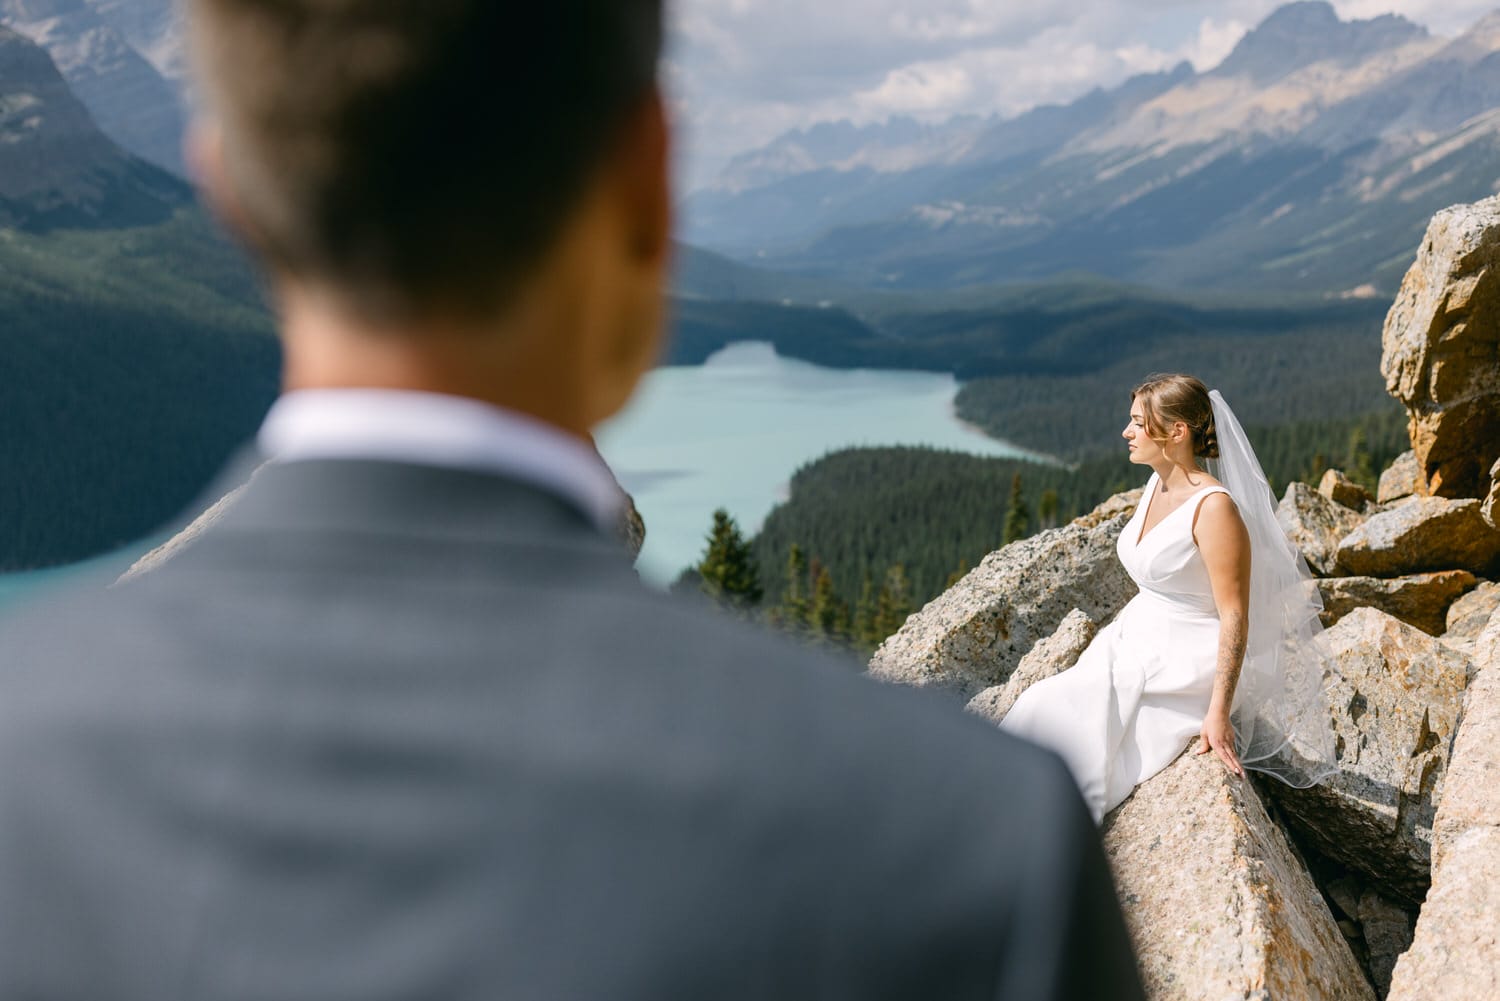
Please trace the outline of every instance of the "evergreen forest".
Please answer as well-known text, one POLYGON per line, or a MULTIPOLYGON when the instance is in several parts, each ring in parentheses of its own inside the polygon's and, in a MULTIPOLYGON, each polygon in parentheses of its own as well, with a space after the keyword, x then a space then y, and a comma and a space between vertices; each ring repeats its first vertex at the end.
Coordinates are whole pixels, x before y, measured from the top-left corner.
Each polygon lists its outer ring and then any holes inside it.
MULTIPOLYGON (((1122 445, 1113 451, 1099 451, 1073 465, 991 458, 924 448, 859 448, 836 451, 800 469, 792 478, 790 498, 771 512, 757 536, 746 538, 725 511, 716 514, 700 564, 685 571, 678 587, 700 587, 719 602, 799 637, 868 654, 906 618, 1001 546, 1085 514, 1111 495, 1141 486, 1150 472, 1129 462, 1122 445)), ((1252 427, 1247 430, 1278 497, 1292 480, 1316 482, 1327 468, 1339 468, 1374 491, 1378 472, 1409 447, 1404 412, 1389 399, 1381 410, 1359 417, 1252 427)))

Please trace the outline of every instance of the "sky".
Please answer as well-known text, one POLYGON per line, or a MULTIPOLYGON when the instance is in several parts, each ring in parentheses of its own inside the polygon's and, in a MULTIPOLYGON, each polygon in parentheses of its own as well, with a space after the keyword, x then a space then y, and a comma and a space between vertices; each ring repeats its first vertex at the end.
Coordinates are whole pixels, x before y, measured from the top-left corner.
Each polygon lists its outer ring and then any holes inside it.
MULTIPOLYGON (((1012 116, 1039 104, 1068 102, 1096 86, 1112 87, 1133 74, 1167 69, 1186 59, 1201 72, 1221 62, 1244 33, 1281 5, 1281 0, 1054 0, 1045 4, 1000 0, 668 0, 671 24, 665 76, 678 128, 678 171, 689 192, 711 181, 734 154, 758 147, 787 131, 825 121, 880 122, 899 114, 937 122, 965 113, 1012 116)), ((1396 12, 1443 36, 1457 35, 1500 4, 1500 0, 1334 0, 1334 7, 1345 21, 1396 12)))

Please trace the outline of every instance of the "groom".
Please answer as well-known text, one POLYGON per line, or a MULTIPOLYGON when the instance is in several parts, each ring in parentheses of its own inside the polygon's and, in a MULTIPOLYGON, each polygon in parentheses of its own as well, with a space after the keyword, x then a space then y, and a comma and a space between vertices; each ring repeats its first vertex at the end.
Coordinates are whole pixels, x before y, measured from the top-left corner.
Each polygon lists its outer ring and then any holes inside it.
POLYGON ((641 587, 613 534, 620 495, 587 442, 588 430, 620 408, 659 353, 670 242, 668 123, 656 85, 660 0, 573 0, 519 5, 473 0, 192 0, 192 35, 205 105, 191 151, 206 193, 270 276, 285 342, 285 391, 257 440, 269 460, 226 516, 166 567, 111 592, 81 593, 0 632, 0 997, 40 999, 327 999, 1138 998, 1140 986, 1089 815, 1058 760, 917 693, 869 684, 848 668, 641 587))

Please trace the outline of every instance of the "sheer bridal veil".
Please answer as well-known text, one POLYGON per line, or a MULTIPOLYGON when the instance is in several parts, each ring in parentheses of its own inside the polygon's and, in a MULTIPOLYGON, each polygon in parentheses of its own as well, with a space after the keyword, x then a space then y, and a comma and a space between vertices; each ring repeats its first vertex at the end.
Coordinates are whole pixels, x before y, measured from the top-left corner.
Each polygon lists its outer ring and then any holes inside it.
POLYGON ((1245 767, 1264 772, 1298 788, 1314 785, 1337 771, 1331 716, 1325 693, 1335 670, 1320 624, 1321 597, 1303 558, 1278 523, 1272 490, 1241 426, 1218 390, 1210 391, 1220 457, 1207 461, 1208 471, 1228 489, 1250 534, 1252 563, 1247 647, 1232 710, 1237 732, 1237 752, 1245 767))

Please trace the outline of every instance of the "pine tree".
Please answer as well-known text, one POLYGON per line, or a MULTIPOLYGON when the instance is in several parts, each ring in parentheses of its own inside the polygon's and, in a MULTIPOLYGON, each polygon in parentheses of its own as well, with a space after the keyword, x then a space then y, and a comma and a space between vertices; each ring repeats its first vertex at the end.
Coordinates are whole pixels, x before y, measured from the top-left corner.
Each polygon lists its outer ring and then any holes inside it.
POLYGON ((787 632, 797 634, 805 632, 808 625, 808 605, 807 590, 809 571, 806 555, 797 543, 792 543, 789 548, 785 574, 785 581, 781 601, 771 612, 771 620, 774 625, 787 632))
POLYGON ((721 605, 739 611, 747 611, 761 600, 762 594, 755 562, 750 547, 733 518, 722 508, 714 511, 712 524, 703 557, 697 567, 703 591, 721 605))
POLYGON ((809 624, 815 637, 827 642, 840 643, 847 641, 848 615, 847 606, 840 600, 834 590, 832 574, 826 566, 821 566, 815 580, 808 615, 809 624))
POLYGON ((1368 448, 1366 435, 1363 427, 1355 427, 1350 436, 1344 472, 1350 479, 1372 490, 1377 489, 1378 477, 1374 469, 1373 458, 1368 448))
POLYGON ((874 627, 879 642, 896 632, 904 623, 912 611, 909 585, 903 564, 895 564, 887 570, 877 601, 874 627))
POLYGON ((873 577, 867 568, 863 577, 859 599, 854 614, 852 628, 852 639, 855 646, 860 649, 871 651, 880 643, 880 637, 875 636, 876 604, 873 577))
POLYGON ((959 564, 948 576, 944 586, 944 590, 950 589, 958 583, 967 573, 969 569, 969 565, 967 560, 963 560, 959 564))
POLYGON ((1040 528, 1045 529, 1055 528, 1058 522, 1059 498, 1057 490, 1053 488, 1049 488, 1042 493, 1039 504, 1039 510, 1040 528))
POLYGON ((1003 528, 1003 544, 1009 544, 1027 536, 1029 527, 1030 513, 1025 502, 1022 490, 1021 474, 1017 473, 1013 476, 1009 505, 1003 528))

